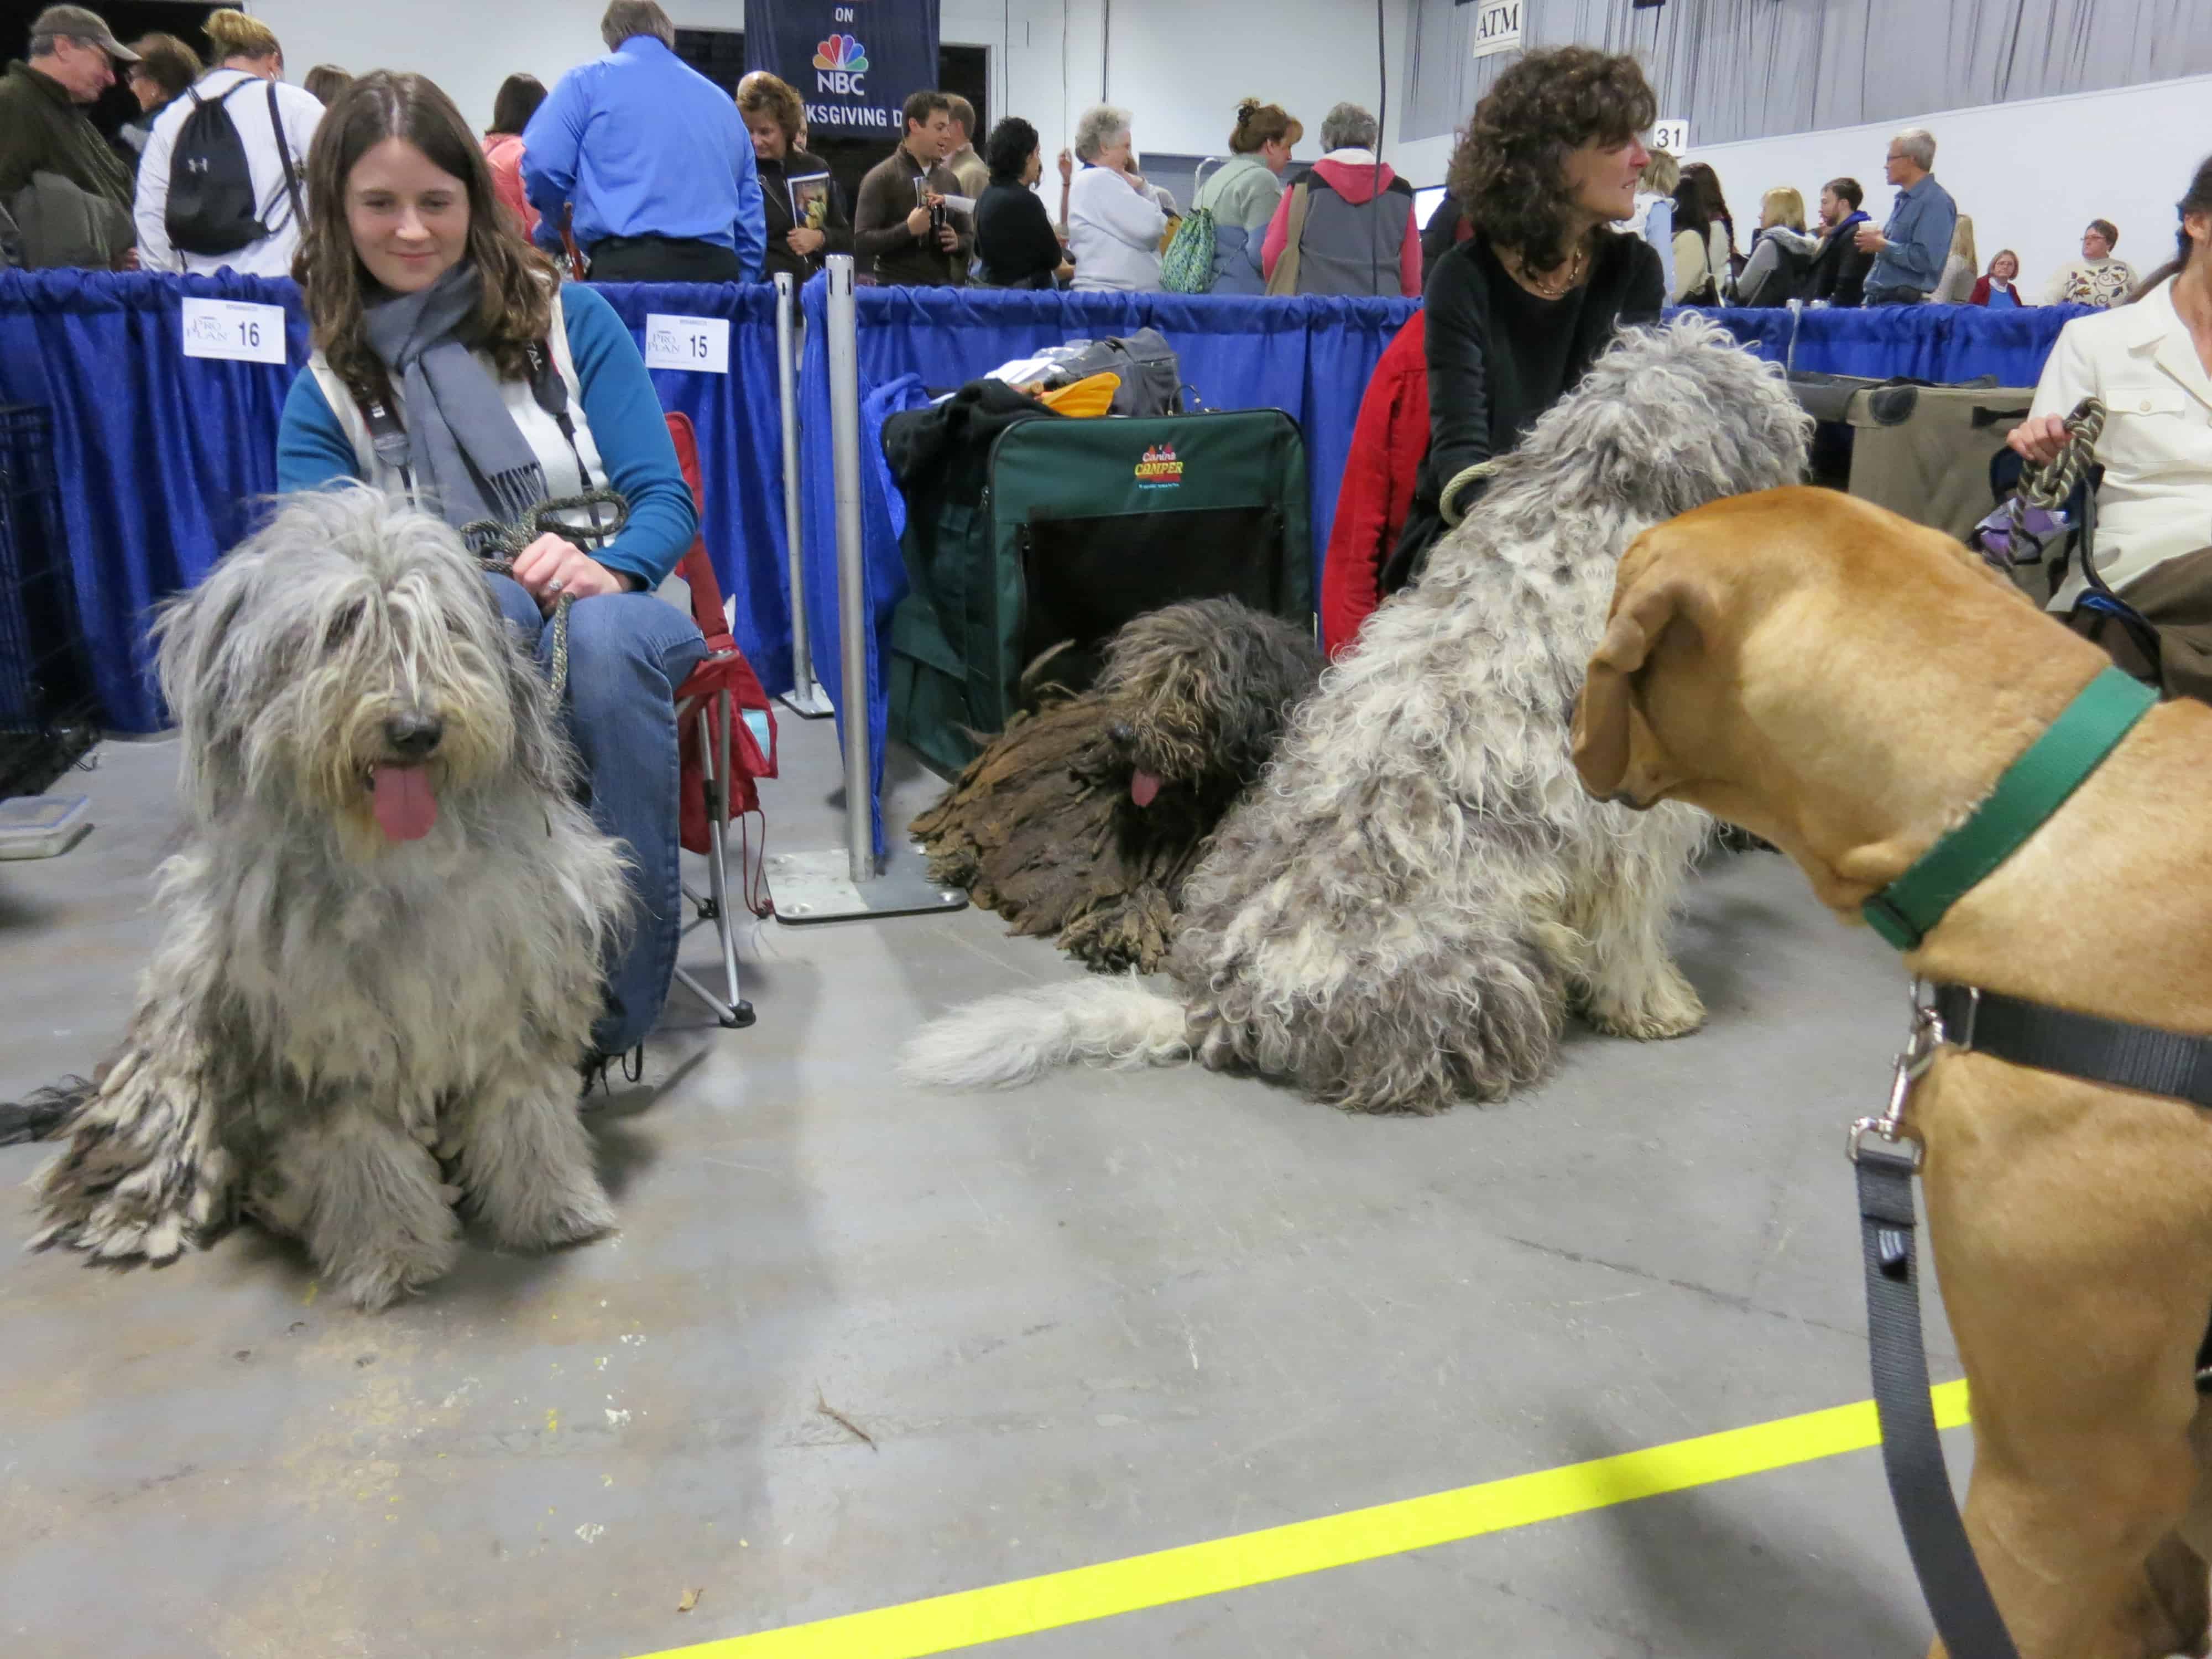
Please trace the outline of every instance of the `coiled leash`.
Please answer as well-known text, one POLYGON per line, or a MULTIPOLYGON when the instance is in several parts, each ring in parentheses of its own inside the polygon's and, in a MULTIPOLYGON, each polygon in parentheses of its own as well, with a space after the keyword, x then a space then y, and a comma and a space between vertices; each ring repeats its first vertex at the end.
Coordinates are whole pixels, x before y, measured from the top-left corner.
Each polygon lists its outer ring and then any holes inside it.
MULTIPOLYGON (((1922 1146, 1905 1119, 1913 1090, 1944 1050, 1983 1053, 2008 1064, 2212 1107, 2212 1038, 2136 1025, 1961 984, 1924 985, 1914 979, 1912 1031, 1896 1066, 1887 1111, 1853 1124, 1848 1141, 1860 1199, 1873 1378, 1887 1474, 1910 1555, 1936 1625, 1954 1659, 2016 1659, 2016 1651, 1974 1557, 1949 1486, 1930 1401, 1916 1279, 1914 1176, 1920 1169, 1922 1146)), ((1869 926, 1899 951, 1916 951, 1954 904, 1996 869, 2056 812, 2156 703, 2157 692, 2115 667, 2103 669, 2002 776, 1974 812, 1862 908, 1869 926)), ((2195 1361, 2198 1391, 2212 1394, 2212 1331, 2209 1331, 2195 1361)), ((2069 490, 2062 476, 2045 480, 2043 489, 2069 490)))
POLYGON ((2014 494, 1976 527, 1971 540, 1989 562, 2009 574, 2020 565, 2042 563, 2050 541, 2074 528, 2066 511, 2068 502, 2094 463, 2094 451, 2108 416, 2105 404, 2094 397, 2082 398, 2065 421, 2067 440, 2056 459, 2048 466, 2025 461, 2014 494))
MULTIPOLYGON (((461 529, 463 540, 480 556, 486 573, 514 577, 514 559, 542 536, 552 533, 587 553, 599 550, 624 528, 631 514, 628 500, 615 489, 601 487, 541 502, 510 526, 491 519, 471 521, 461 529), (587 515, 588 522, 580 526, 573 521, 576 514, 587 515)), ((568 616, 576 595, 561 590, 558 577, 548 590, 559 593, 550 624, 554 629, 550 682, 556 704, 564 698, 568 667, 568 616)))

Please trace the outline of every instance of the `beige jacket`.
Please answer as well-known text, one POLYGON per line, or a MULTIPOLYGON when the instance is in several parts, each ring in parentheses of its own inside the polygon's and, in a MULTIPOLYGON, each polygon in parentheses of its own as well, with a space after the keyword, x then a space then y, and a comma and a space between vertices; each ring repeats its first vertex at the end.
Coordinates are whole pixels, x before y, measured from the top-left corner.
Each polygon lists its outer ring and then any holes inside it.
MULTIPOLYGON (((2066 323, 2047 363, 2033 402, 2033 416, 2066 416, 2087 395, 2102 400, 2110 415, 2095 456, 2106 470, 2098 495, 2094 543, 2098 570, 2114 588, 2122 588, 2169 558, 2212 545, 2212 382, 2172 302, 2170 278, 2136 303, 2066 323)), ((2054 596, 2052 610, 2066 611, 2086 584, 2077 573, 2054 596)))

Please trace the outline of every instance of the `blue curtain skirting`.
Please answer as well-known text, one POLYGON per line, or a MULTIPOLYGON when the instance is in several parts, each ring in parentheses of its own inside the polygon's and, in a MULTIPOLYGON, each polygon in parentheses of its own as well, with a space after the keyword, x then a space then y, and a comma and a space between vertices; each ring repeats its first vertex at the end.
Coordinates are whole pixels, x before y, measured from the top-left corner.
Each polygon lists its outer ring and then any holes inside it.
MULTIPOLYGON (((306 323, 293 283, 265 278, 11 271, 0 273, 0 401, 49 407, 79 604, 108 719, 123 731, 157 731, 166 718, 150 678, 149 623, 160 600, 198 581, 218 556, 249 532, 275 482, 275 441, 285 394, 309 355, 306 323), (286 311, 288 362, 282 366, 185 358, 178 301, 187 295, 276 305, 286 311)), ((857 294, 863 415, 864 564, 870 650, 866 702, 880 775, 886 708, 882 667, 890 614, 906 588, 897 542, 903 506, 883 465, 878 439, 884 417, 1042 346, 1155 326, 1177 348, 1187 386, 1206 408, 1280 407, 1299 420, 1307 444, 1316 557, 1325 547, 1360 399, 1376 359, 1417 301, 875 288, 857 294)), ((726 318, 731 324, 729 375, 655 372, 663 404, 690 414, 697 429, 707 487, 706 540, 726 595, 734 599, 736 635, 772 693, 791 686, 791 646, 775 375, 773 290, 764 286, 611 285, 601 290, 641 341, 650 311, 726 318)), ((1957 382, 1993 374, 2003 386, 2034 385, 2060 327, 2081 309, 1919 307, 1866 311, 1719 310, 1708 313, 1761 356, 1807 371, 1957 382)), ((803 500, 811 638, 817 673, 842 712, 822 281, 802 297, 809 327, 801 388, 803 500)))
POLYGON ((1899 377, 1956 385, 1990 374, 2001 386, 2033 386, 2064 323, 2092 312, 2078 306, 1991 309, 1973 307, 1923 305, 1860 309, 1810 308, 1796 316, 1785 309, 1727 307, 1702 311, 1759 356, 1796 370, 1881 380, 1899 377))
MULTIPOLYGON (((216 558, 251 531, 276 483, 275 446, 285 396, 310 355, 306 319, 294 283, 266 278, 13 270, 0 274, 0 402, 40 404, 51 408, 63 512, 97 688, 112 726, 132 732, 161 730, 167 717, 152 680, 149 626, 159 601, 199 581, 216 558), (189 295, 281 306, 286 313, 287 363, 278 365, 187 358, 182 353, 179 300, 189 295)), ((645 314, 654 309, 730 319, 730 375, 659 372, 653 376, 665 407, 690 414, 696 428, 707 490, 706 541, 726 596, 735 596, 735 635, 772 693, 791 686, 791 648, 781 505, 781 435, 776 399, 773 289, 764 288, 622 285, 600 289, 641 342, 645 314)))

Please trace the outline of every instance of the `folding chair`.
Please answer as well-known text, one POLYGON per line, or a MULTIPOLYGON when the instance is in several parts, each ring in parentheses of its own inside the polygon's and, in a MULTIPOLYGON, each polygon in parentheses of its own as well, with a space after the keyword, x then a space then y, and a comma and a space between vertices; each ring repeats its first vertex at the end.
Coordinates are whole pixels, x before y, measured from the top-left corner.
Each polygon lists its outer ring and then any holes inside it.
MULTIPOLYGON (((707 642, 708 653, 675 693, 681 757, 680 785, 684 845, 707 856, 711 891, 703 896, 686 883, 683 890, 697 913, 684 933, 702 923, 713 923, 721 951, 727 994, 719 994, 679 964, 675 977, 708 1005, 725 1028, 749 1027, 757 1016, 741 994, 726 852, 726 830, 733 817, 759 807, 755 779, 775 776, 775 731, 772 710, 755 673, 733 640, 702 532, 686 552, 675 572, 689 586, 690 611, 707 642), (763 714, 769 735, 764 753, 741 716, 748 708, 763 714)), ((688 416, 672 412, 665 416, 682 471, 703 520, 704 506, 696 435, 688 416)), ((752 890, 746 870, 740 870, 740 895, 752 890)))

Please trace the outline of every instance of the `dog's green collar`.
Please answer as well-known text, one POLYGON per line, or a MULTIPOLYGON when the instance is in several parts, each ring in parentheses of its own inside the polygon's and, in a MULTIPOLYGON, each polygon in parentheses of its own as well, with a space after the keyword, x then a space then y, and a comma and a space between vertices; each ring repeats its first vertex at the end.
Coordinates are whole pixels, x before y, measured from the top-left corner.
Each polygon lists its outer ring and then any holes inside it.
POLYGON ((1895 881, 1864 902, 1862 914, 1877 933, 1899 951, 1916 950, 1957 900, 1991 873, 2063 805, 2157 700, 2156 691, 2115 667, 2107 667, 2088 684, 2043 734, 2010 766, 1966 823, 1943 837, 1895 881))

